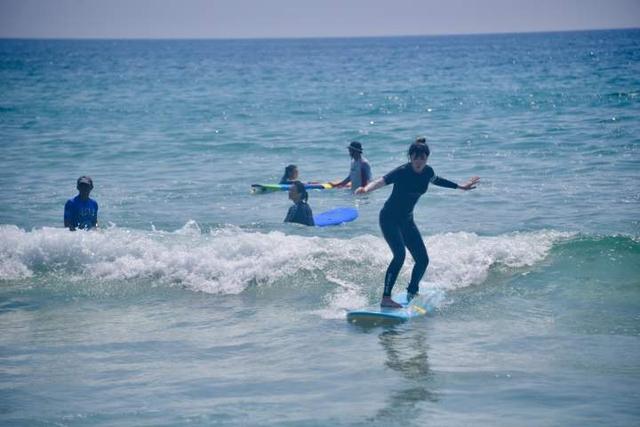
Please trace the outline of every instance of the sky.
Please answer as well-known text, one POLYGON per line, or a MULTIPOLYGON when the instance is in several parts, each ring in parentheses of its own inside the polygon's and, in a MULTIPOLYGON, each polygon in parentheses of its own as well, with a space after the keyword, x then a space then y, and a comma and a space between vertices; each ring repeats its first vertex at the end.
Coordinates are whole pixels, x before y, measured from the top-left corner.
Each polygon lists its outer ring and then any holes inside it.
POLYGON ((640 0, 0 0, 0 38, 267 38, 388 36, 556 31, 593 29, 640 28, 640 0))

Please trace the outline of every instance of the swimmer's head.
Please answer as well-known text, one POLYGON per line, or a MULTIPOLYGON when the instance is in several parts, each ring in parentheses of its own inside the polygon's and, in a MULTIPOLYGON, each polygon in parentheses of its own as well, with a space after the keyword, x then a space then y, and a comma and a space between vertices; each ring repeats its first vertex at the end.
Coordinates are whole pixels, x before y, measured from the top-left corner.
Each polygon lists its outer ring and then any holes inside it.
POLYGON ((289 189, 289 199, 296 203, 300 201, 308 201, 308 193, 303 183, 299 181, 294 181, 291 185, 289 189))
POLYGON ((284 174, 282 178, 282 181, 292 181, 297 179, 298 177, 298 169, 296 165, 292 164, 291 164, 285 167, 285 169, 284 174))

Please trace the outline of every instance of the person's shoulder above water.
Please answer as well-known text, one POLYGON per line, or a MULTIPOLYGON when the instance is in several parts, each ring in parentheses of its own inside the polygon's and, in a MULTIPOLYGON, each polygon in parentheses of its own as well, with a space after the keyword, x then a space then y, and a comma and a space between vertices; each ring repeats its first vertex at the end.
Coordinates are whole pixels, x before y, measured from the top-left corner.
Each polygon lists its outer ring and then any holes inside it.
POLYGON ((97 205, 97 201, 94 199, 90 197, 88 197, 85 199, 83 199, 81 195, 77 195, 69 199, 70 202, 79 203, 96 203, 97 205))
POLYGON ((98 207, 98 203, 95 199, 88 197, 84 199, 79 195, 77 195, 67 200, 66 204, 68 205, 77 206, 85 206, 89 205, 89 206, 97 208, 98 207))
POLYGON ((365 157, 361 157, 362 167, 369 172, 371 171, 371 166, 369 161, 365 157))
POLYGON ((393 183, 402 176, 407 174, 411 172, 410 170, 411 166, 410 163, 405 163, 395 168, 389 172, 383 177, 386 184, 390 184, 393 183))
POLYGON ((311 226, 315 225, 313 218, 313 214, 310 206, 304 201, 300 201, 289 208, 287 215, 284 222, 296 223, 311 226))
POLYGON ((434 170, 430 165, 426 165, 424 168, 423 173, 429 176, 430 177, 435 177, 436 175, 434 170))
POLYGON ((302 223, 309 226, 314 226, 315 224, 313 216, 312 210, 308 203, 304 202, 300 202, 299 205, 299 212, 301 212, 301 218, 303 222, 300 223, 302 223))
POLYGON ((294 181, 289 190, 289 198, 294 204, 290 207, 286 216, 284 222, 293 222, 311 226, 315 225, 311 209, 307 202, 308 198, 308 194, 303 184, 299 181, 294 181))

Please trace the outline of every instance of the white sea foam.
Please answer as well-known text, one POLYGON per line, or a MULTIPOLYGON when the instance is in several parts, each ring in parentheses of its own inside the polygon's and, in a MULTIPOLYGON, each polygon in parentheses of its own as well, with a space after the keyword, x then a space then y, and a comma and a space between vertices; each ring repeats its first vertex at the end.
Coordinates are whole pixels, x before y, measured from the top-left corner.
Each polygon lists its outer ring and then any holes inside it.
MULTIPOLYGON (((362 305, 370 294, 378 291, 390 257, 390 252, 382 237, 367 235, 346 239, 289 235, 278 231, 268 232, 247 231, 232 226, 203 233, 195 222, 189 222, 180 230, 173 232, 129 230, 116 227, 90 232, 72 232, 59 228, 46 228, 26 231, 13 226, 0 226, 0 280, 25 280, 37 275, 55 274, 59 277, 80 278, 86 281, 110 281, 147 280, 151 283, 178 284, 196 291, 223 294, 237 294, 254 285, 261 286, 283 282, 295 283, 300 274, 311 273, 320 280, 334 286, 334 291, 326 297, 329 308, 346 309, 362 305)), ((483 282, 492 268, 520 268, 534 265, 545 257, 555 242, 571 235, 553 231, 540 231, 488 237, 462 232, 431 236, 426 239, 431 262, 423 286, 447 291, 483 282)), ((407 262, 397 285, 402 286, 410 274, 411 262, 407 262)))
POLYGON ((465 287, 483 282, 492 267, 502 269, 519 268, 532 266, 545 258, 555 242, 569 238, 574 234, 552 231, 540 231, 536 232, 513 233, 492 237, 485 237, 463 232, 443 234, 429 237, 426 241, 430 258, 429 270, 426 278, 430 286, 448 290, 465 287))
POLYGON ((369 301, 365 294, 363 288, 353 283, 333 277, 328 276, 327 279, 332 283, 337 285, 334 291, 327 295, 324 308, 315 312, 322 317, 328 319, 343 318, 346 311, 366 306, 369 301))

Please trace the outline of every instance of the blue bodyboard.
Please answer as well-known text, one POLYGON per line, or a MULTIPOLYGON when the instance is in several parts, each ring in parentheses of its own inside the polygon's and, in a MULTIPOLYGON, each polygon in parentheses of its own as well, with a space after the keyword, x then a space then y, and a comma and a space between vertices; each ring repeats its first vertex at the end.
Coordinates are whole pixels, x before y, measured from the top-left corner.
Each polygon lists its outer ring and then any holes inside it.
POLYGON ((407 301, 407 296, 406 291, 392 296, 393 300, 403 305, 403 308, 386 308, 378 306, 360 310, 350 311, 347 312, 347 322, 363 326, 372 326, 391 325, 401 323, 414 318, 423 316, 427 314, 429 310, 427 298, 421 295, 416 296, 409 304, 407 301))
POLYGON ((354 221, 358 216, 358 210, 352 207, 341 207, 324 212, 314 216, 314 221, 316 226, 321 227, 336 225, 346 222, 354 221))

